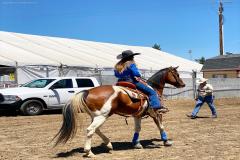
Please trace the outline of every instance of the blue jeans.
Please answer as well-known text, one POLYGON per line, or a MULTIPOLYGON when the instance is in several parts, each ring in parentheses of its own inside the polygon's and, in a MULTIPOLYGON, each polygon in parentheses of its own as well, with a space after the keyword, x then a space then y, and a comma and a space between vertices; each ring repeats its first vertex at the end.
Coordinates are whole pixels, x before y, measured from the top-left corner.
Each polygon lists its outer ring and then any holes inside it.
POLYGON ((136 85, 137 89, 141 91, 147 95, 148 95, 149 99, 150 107, 154 108, 155 109, 160 108, 161 104, 159 98, 158 99, 158 94, 151 88, 147 86, 140 82, 135 82, 137 83, 133 83, 136 85))
POLYGON ((196 104, 196 105, 192 113, 192 116, 196 116, 199 111, 201 107, 204 103, 205 102, 207 103, 212 113, 212 115, 217 115, 216 110, 216 109, 213 103, 214 97, 212 96, 207 96, 203 98, 204 97, 199 96, 197 101, 196 104))

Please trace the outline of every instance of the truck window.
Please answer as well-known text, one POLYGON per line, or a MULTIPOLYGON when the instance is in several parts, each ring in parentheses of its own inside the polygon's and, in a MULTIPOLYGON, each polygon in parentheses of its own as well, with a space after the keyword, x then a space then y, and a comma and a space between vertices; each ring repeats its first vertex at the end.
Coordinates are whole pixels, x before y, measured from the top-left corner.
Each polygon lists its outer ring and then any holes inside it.
POLYGON ((94 87, 94 85, 91 79, 76 79, 77 84, 79 88, 82 87, 94 87))
POLYGON ((38 79, 36 80, 35 80, 31 82, 27 83, 23 85, 22 86, 22 87, 37 88, 44 88, 45 87, 50 83, 56 79, 38 79))
POLYGON ((63 79, 61 80, 57 81, 59 82, 54 83, 52 87, 51 86, 52 89, 67 88, 73 88, 73 86, 72 79, 63 79))

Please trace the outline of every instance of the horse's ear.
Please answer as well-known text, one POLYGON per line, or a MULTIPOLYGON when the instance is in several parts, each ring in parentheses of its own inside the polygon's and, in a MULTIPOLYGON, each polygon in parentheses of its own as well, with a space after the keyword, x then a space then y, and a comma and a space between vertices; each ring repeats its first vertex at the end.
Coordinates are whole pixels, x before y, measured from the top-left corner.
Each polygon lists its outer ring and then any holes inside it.
POLYGON ((176 69, 176 71, 179 66, 173 68, 176 69))

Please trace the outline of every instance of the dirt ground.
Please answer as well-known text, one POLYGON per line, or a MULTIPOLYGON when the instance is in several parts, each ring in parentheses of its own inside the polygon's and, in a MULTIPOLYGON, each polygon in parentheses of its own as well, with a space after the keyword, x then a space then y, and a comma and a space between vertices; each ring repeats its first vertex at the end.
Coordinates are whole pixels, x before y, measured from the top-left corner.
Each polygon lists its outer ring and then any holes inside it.
MULTIPOLYGON (((145 159, 190 160, 211 160, 215 159, 230 160, 240 160, 240 99, 234 98, 232 99, 222 99, 216 100, 216 106, 218 114, 218 118, 212 120, 209 108, 205 104, 201 109, 197 119, 190 119, 186 117, 186 114, 191 112, 194 106, 194 101, 189 100, 177 101, 170 100, 166 102, 171 112, 164 115, 164 125, 169 137, 174 143, 172 147, 164 147, 162 141, 160 141, 160 134, 151 118, 143 119, 142 124, 142 130, 140 134, 141 142, 145 149, 133 149, 130 142, 133 134, 133 119, 128 117, 128 126, 125 122, 125 118, 115 115, 109 118, 101 129, 111 140, 114 150, 111 154, 101 145, 102 141, 96 134, 92 142, 92 149, 96 156, 94 159, 115 159, 128 160, 133 159, 140 160, 145 159)), ((61 145, 54 148, 51 140, 58 131, 62 121, 62 117, 61 113, 49 112, 39 116, 15 116, 4 113, 0 113, 0 160, 47 160, 51 159, 60 160, 64 159, 71 160, 83 159, 83 149, 85 137, 85 129, 89 123, 89 119, 85 114, 81 114, 80 118, 85 122, 84 129, 79 129, 75 138, 64 145, 61 145)))

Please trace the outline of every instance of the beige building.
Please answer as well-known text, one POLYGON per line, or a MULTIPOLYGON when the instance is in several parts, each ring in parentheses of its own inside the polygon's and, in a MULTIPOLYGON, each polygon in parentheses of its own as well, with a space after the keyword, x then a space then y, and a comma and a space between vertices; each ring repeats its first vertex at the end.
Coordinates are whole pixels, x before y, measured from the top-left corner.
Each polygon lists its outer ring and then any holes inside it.
POLYGON ((230 54, 228 55, 224 55, 211 58, 206 60, 206 61, 204 64, 202 70, 204 79, 205 78, 240 78, 240 54, 230 54))

